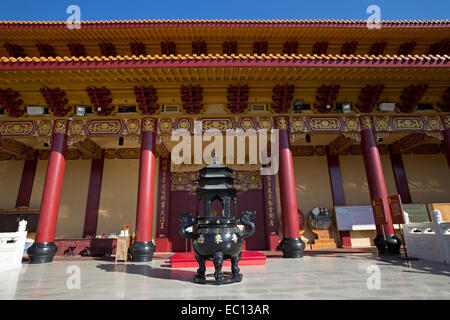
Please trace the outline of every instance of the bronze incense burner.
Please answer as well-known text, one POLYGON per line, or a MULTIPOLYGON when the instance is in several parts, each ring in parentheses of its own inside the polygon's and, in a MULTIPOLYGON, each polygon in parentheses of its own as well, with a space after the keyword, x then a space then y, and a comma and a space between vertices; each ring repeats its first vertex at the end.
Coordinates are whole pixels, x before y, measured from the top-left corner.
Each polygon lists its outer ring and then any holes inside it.
POLYGON ((193 218, 190 213, 180 213, 180 236, 192 239, 192 245, 199 267, 193 279, 195 283, 217 285, 242 281, 242 276, 239 272, 238 264, 241 258, 241 251, 244 238, 250 236, 254 233, 255 227, 251 220, 256 212, 245 211, 239 218, 230 215, 231 202, 234 202, 235 213, 237 214, 237 205, 236 196, 239 191, 234 185, 235 178, 232 174, 232 169, 218 163, 216 158, 214 163, 200 170, 200 175, 197 180, 198 186, 195 191, 197 196, 197 219, 193 218), (212 260, 215 267, 214 280, 207 280, 205 275, 206 267, 206 260, 212 260), (211 204, 216 200, 220 201, 223 209, 222 216, 211 216, 211 204), (231 259, 231 276, 226 276, 222 271, 222 264, 225 259, 231 259), (202 200, 204 201, 204 213, 202 218, 199 214, 199 207, 202 200), (193 228, 192 232, 186 231, 189 227, 193 228), (246 228, 242 229, 238 225, 242 225, 246 228))

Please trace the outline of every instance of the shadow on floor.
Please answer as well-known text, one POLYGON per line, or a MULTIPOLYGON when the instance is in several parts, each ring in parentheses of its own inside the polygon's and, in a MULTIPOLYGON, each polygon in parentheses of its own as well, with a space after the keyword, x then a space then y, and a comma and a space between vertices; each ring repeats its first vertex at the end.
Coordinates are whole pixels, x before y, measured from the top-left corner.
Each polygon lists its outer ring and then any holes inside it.
POLYGON ((336 255, 335 258, 358 259, 363 258, 369 260, 375 260, 379 263, 387 265, 395 265, 403 267, 407 267, 410 269, 402 272, 442 275, 450 277, 450 265, 447 264, 419 259, 409 260, 405 260, 405 256, 403 252, 401 255, 381 255, 377 254, 365 255, 357 255, 353 256, 347 255, 336 255))
POLYGON ((114 264, 101 264, 96 267, 107 272, 119 272, 131 274, 135 274, 153 278, 184 281, 188 282, 192 282, 194 276, 197 272, 190 271, 169 269, 157 268, 152 267, 148 265, 139 264, 119 263, 114 264))

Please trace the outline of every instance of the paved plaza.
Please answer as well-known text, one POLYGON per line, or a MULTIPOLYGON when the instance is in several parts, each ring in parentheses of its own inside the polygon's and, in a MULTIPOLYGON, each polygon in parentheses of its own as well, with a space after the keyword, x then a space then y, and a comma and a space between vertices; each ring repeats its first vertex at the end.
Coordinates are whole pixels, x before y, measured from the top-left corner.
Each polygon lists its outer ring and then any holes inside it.
MULTIPOLYGON (((192 280, 197 268, 171 269, 169 265, 169 259, 156 257, 153 261, 146 263, 116 263, 112 261, 94 260, 55 261, 49 264, 31 265, 25 262, 21 269, 0 272, 0 299, 178 299, 225 299, 234 300, 281 299, 285 300, 302 299, 450 299, 450 266, 443 264, 420 260, 407 262, 398 258, 381 258, 375 254, 336 254, 307 256, 302 259, 284 259, 280 257, 268 258, 265 266, 241 266, 241 273, 245 276, 241 283, 218 286, 209 286, 194 284, 192 280)), ((207 274, 213 273, 214 268, 208 268, 207 274)), ((224 271, 228 272, 230 267, 225 267, 224 271)))

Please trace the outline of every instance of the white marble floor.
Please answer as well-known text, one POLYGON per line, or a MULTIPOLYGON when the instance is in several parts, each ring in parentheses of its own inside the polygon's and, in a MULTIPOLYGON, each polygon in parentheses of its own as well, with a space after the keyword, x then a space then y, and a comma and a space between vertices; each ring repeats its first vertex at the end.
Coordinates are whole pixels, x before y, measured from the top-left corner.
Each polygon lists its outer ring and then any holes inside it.
MULTIPOLYGON (((228 299, 233 300, 248 299, 252 300, 263 299, 442 299, 450 299, 450 266, 421 260, 411 262, 411 267, 403 260, 396 258, 380 258, 374 254, 337 254, 332 256, 328 255, 306 256, 302 259, 268 258, 265 266, 241 266, 241 272, 244 277, 243 282, 219 286, 209 286, 194 284, 192 280, 197 268, 171 269, 168 265, 168 259, 160 259, 145 263, 117 263, 98 260, 76 261, 55 261, 49 264, 34 265, 24 264, 21 269, 0 272, 0 299, 172 299, 228 299)), ((207 273, 213 273, 214 268, 208 268, 207 273)), ((223 271, 229 271, 229 267, 225 267, 223 271)))

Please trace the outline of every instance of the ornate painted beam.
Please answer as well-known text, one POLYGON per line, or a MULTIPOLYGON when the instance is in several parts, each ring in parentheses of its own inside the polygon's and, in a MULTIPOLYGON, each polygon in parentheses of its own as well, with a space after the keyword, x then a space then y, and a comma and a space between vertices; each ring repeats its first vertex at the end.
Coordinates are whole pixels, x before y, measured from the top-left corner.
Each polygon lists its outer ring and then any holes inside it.
POLYGON ((15 158, 22 159, 30 160, 34 158, 34 149, 14 139, 0 138, 0 150, 7 153, 12 154, 15 158))
POLYGON ((356 136, 358 135, 341 134, 334 140, 329 144, 329 154, 332 155, 337 155, 349 149, 355 142, 360 141, 360 137, 356 136))
POLYGON ((102 148, 97 144, 95 142, 88 138, 74 144, 73 146, 78 149, 81 153, 81 157, 85 159, 92 158, 97 159, 101 157, 102 152, 102 148))
POLYGON ((422 133, 412 133, 404 137, 397 141, 392 144, 392 149, 394 153, 398 153, 405 152, 409 151, 423 144, 430 143, 434 138, 426 133, 420 132, 422 133))

